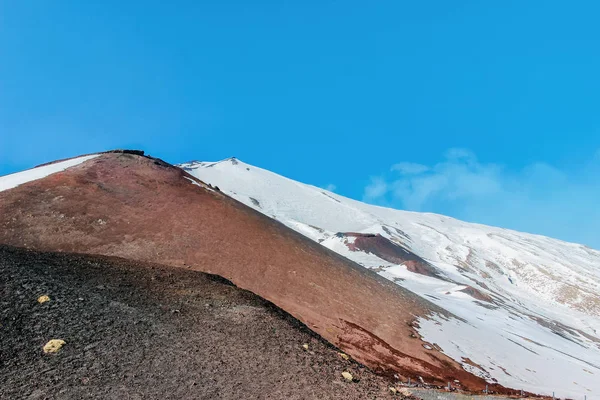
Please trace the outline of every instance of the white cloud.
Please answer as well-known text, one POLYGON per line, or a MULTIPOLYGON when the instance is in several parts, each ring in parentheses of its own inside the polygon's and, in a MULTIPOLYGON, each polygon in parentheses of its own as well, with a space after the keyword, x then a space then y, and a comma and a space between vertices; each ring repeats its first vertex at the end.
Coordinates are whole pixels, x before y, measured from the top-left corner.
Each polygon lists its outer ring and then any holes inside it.
POLYGON ((365 201, 371 201, 379 199, 385 195, 388 190, 388 186, 383 178, 376 177, 372 177, 370 183, 365 187, 364 194, 365 201))
POLYGON ((467 149, 461 148, 451 148, 446 151, 446 152, 445 156, 447 160, 454 161, 461 160, 476 161, 474 153, 467 149))
POLYGON ((467 220, 552 236, 571 241, 584 243, 600 249, 600 237, 596 234, 600 223, 600 151, 590 154, 588 162, 574 170, 563 170, 549 164, 540 162, 528 165, 518 170, 511 170, 502 165, 480 162, 473 153, 465 149, 449 149, 441 161, 432 165, 425 165, 410 163, 399 163, 392 166, 393 173, 386 176, 373 177, 364 191, 364 201, 384 205, 393 205, 407 210, 436 212, 467 220))
POLYGON ((430 168, 422 164, 407 162, 400 162, 402 163, 394 164, 391 168, 391 170, 400 172, 402 174, 419 174, 425 172, 430 168))
POLYGON ((331 183, 326 185, 322 188, 328 191, 335 192, 335 191, 337 188, 338 187, 334 184, 331 183))

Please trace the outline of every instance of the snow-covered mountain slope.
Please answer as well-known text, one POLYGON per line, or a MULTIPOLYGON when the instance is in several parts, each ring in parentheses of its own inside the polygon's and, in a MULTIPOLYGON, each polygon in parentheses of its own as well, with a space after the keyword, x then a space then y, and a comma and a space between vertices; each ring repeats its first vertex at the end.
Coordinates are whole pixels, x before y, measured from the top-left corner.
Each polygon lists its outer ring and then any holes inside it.
POLYGON ((600 252, 587 247, 541 236, 465 222, 435 214, 408 212, 365 204, 310 185, 297 182, 232 158, 218 162, 190 162, 180 166, 204 182, 217 186, 224 192, 346 257, 370 269, 457 315, 460 319, 449 319, 441 315, 430 319, 421 318, 419 332, 425 340, 462 364, 465 369, 494 382, 517 389, 572 398, 600 398, 600 252))
POLYGON ((78 157, 41 166, 20 172, 0 177, 0 191, 11 189, 20 185, 34 180, 41 179, 54 173, 61 172, 68 168, 79 164, 93 158, 97 157, 99 155, 96 154, 90 155, 78 157))

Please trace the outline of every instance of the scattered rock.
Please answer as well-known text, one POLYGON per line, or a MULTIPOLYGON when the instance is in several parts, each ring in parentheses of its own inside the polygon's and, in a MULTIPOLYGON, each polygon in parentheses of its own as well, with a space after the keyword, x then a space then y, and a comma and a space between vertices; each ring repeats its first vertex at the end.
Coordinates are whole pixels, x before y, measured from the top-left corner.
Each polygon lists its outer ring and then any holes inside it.
POLYGON ((38 300, 38 303, 42 304, 46 302, 50 301, 50 297, 47 295, 43 295, 39 297, 38 296, 37 302, 38 300))
POLYGON ((341 352, 337 353, 341 356, 340 357, 344 358, 343 359, 348 361, 351 358, 346 354, 341 352))
POLYGON ((33 400, 44 399, 46 398, 44 391, 40 389, 36 389, 26 398, 29 400, 33 400))
POLYGON ((353 379, 353 377, 351 373, 344 371, 343 373, 342 371, 342 375, 347 381, 351 382, 353 379))
POLYGON ((412 392, 406 388, 403 387, 398 390, 398 391, 402 396, 407 397, 412 396, 412 392))
POLYGON ((256 199, 252 197, 249 197, 249 198, 254 205, 258 207, 262 207, 260 205, 260 202, 256 199))
POLYGON ((57 353, 62 347, 62 346, 67 343, 63 340, 61 339, 52 339, 45 344, 43 348, 44 353, 57 353))
POLYGON ((396 395, 398 391, 397 389, 393 387, 389 387, 389 391, 394 395, 396 395))
POLYGON ((309 349, 309 345, 307 344, 303 344, 303 346, 302 346, 304 350, 308 350, 309 349))

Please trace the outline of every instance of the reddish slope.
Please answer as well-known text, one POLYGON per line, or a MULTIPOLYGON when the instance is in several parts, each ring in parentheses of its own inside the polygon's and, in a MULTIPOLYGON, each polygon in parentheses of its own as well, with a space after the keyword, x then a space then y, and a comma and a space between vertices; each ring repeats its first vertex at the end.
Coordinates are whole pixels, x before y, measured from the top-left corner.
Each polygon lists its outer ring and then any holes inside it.
POLYGON ((316 332, 369 366, 399 373, 405 377, 418 375, 441 384, 456 378, 473 390, 480 390, 486 383, 465 372, 458 364, 437 351, 424 349, 420 340, 411 338, 413 330, 410 324, 415 315, 427 315, 430 310, 443 312, 427 301, 329 251, 278 223, 220 193, 193 183, 184 171, 154 159, 131 154, 109 153, 62 172, 0 193, 0 242, 29 248, 109 255, 194 269, 217 274, 271 301, 305 323, 316 332))
POLYGON ((442 278, 435 267, 417 255, 396 244, 379 234, 374 234, 356 233, 349 232, 336 234, 341 237, 351 237, 355 238, 354 242, 346 244, 351 251, 361 251, 375 255, 380 258, 391 263, 404 265, 409 271, 424 275, 438 278, 442 278))

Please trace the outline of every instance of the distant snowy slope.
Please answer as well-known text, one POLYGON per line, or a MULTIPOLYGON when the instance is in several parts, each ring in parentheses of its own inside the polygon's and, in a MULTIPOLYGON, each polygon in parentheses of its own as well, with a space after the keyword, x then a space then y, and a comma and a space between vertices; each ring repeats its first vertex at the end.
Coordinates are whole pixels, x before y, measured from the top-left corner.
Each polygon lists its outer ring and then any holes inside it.
POLYGON ((38 167, 24 171, 4 176, 0 176, 0 191, 10 189, 31 181, 43 178, 54 173, 61 172, 68 168, 76 165, 98 156, 99 155, 88 155, 54 163, 38 167))
POLYGON ((426 341, 441 347, 442 351, 463 364, 464 369, 510 387, 548 394, 554 391, 559 396, 600 398, 600 252, 587 247, 541 236, 465 222, 435 214, 408 212, 365 204, 310 185, 297 182, 232 158, 218 162, 192 162, 180 165, 191 174, 205 182, 219 187, 222 191, 365 267, 373 270, 459 316, 462 320, 439 318, 421 321, 420 332, 426 341))

